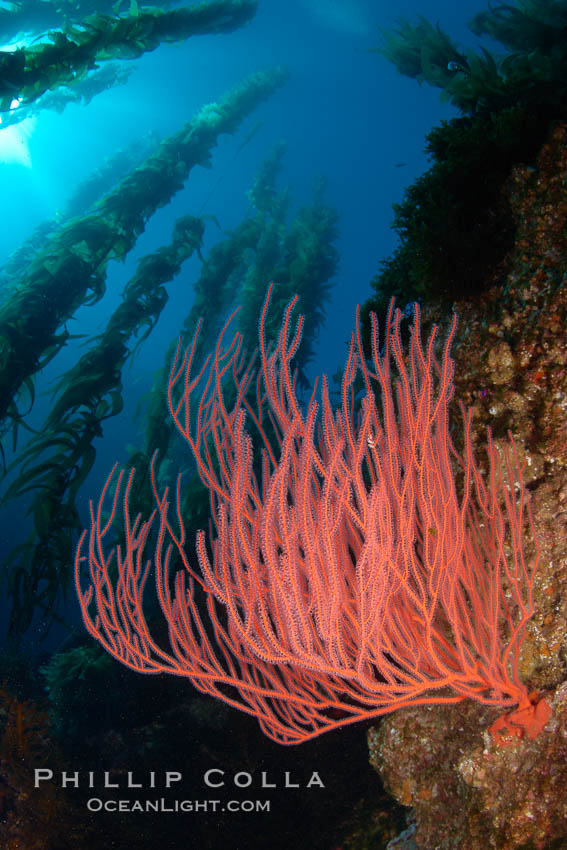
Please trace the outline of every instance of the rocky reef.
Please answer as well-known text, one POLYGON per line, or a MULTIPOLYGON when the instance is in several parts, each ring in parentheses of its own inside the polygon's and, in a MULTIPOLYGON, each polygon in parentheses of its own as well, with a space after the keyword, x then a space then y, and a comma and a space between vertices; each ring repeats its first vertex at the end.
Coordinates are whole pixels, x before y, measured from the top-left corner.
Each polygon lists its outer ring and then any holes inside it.
MULTIPOLYGON (((454 350, 457 397, 474 410, 474 432, 480 455, 490 426, 497 445, 511 430, 522 461, 539 548, 539 566, 533 593, 533 611, 518 665, 524 681, 547 698, 554 715, 536 739, 514 739, 499 747, 487 730, 499 712, 468 700, 451 707, 437 706, 399 710, 368 733, 371 762, 396 800, 408 808, 411 829, 393 846, 429 850, 468 850, 566 847, 567 838, 567 528, 567 236, 567 126, 555 125, 534 166, 516 166, 504 189, 515 220, 514 247, 494 272, 482 297, 454 302, 460 323, 454 350)), ((425 307, 425 319, 443 324, 448 319, 440 309, 425 307)), ((538 556, 534 544, 527 559, 538 556)))

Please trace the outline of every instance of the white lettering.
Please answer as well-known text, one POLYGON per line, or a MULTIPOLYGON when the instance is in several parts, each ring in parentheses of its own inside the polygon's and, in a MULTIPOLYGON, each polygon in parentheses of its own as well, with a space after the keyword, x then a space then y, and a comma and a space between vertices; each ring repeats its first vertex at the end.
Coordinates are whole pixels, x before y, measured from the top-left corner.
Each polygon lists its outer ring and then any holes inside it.
POLYGON ((133 772, 129 771, 128 770, 127 776, 128 778, 127 783, 127 787, 130 788, 142 788, 144 784, 140 783, 137 783, 133 782, 133 772))
POLYGON ((104 787, 107 788, 120 788, 119 783, 111 783, 110 780, 110 772, 105 770, 104 775, 104 787))
POLYGON ((50 780, 53 778, 53 771, 49 769, 34 769, 34 787, 38 788, 40 782, 50 780))
POLYGON ((204 780, 205 784, 209 787, 220 787, 224 786, 224 771, 220 769, 208 769, 204 775, 204 780), (212 781, 213 774, 220 774, 220 782, 216 782, 212 781))
POLYGON ((61 775, 61 787, 65 788, 69 785, 78 789, 79 785, 79 770, 72 773, 68 773, 64 771, 61 775))
POLYGON ((167 788, 170 788, 172 783, 181 781, 182 777, 182 773, 175 771, 166 771, 165 776, 165 783, 167 788))
POLYGON ((233 782, 236 786, 241 788, 250 786, 252 782, 252 775, 249 773, 243 771, 235 774, 233 782), (242 779, 239 778, 242 777, 242 779))
POLYGON ((311 776, 308 782, 306 787, 309 788, 315 785, 319 787, 324 788, 325 786, 318 772, 314 771, 311 776))
POLYGON ((261 775, 262 777, 262 788, 275 788, 277 787, 277 783, 272 783, 268 782, 267 776, 267 772, 263 771, 261 775))
POLYGON ((285 787, 288 788, 298 788, 300 787, 299 783, 292 783, 290 780, 290 772, 286 771, 285 774, 285 787))

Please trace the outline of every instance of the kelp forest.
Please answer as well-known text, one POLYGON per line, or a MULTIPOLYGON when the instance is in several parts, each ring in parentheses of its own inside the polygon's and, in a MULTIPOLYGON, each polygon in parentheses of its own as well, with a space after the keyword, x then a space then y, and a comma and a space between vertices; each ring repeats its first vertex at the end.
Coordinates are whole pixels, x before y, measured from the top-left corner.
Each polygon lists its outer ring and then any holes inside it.
MULTIPOLYGON (((539 812, 500 839, 488 812, 499 807, 501 822, 520 806, 503 778, 505 759, 526 799, 538 798, 524 764, 509 743, 544 747, 546 724, 567 724, 559 698, 567 637, 553 618, 566 609, 552 565, 564 557, 554 524, 565 496, 564 386, 565 354, 561 331, 541 316, 565 316, 564 192, 567 156, 567 4, 561 0, 517 0, 478 11, 469 28, 492 46, 462 47, 420 8, 415 19, 382 30, 376 13, 364 58, 436 89, 453 111, 424 140, 429 165, 394 205, 395 249, 387 260, 376 253, 372 280, 360 281, 360 322, 332 362, 315 388, 311 371, 326 318, 340 296, 342 214, 328 174, 313 173, 299 195, 287 179, 288 140, 263 128, 264 112, 287 101, 294 62, 256 68, 189 112, 181 96, 163 134, 150 121, 73 185, 56 214, 37 223, 0 265, 0 819, 0 847, 12 850, 227 848, 493 848, 556 847, 567 833, 539 812), (417 493, 437 475, 451 481, 408 535, 417 577, 407 598, 430 592, 410 625, 412 601, 397 602, 388 636, 388 602, 408 580, 392 561, 373 592, 361 566, 372 544, 358 518, 367 499, 378 517, 378 490, 390 490, 373 539, 415 521, 405 499, 414 484, 405 462, 398 486, 385 458, 411 443, 417 493), (90 807, 114 778, 125 803, 143 794, 174 804, 168 778, 182 774, 185 798, 238 797, 238 815, 219 808, 154 810, 139 817, 90 807), (343 564, 333 568, 340 546, 331 547, 315 593, 305 563, 313 545, 308 531, 297 546, 297 579, 287 581, 286 533, 314 527, 319 505, 328 536, 344 521, 343 564), (447 593, 424 577, 430 551, 460 538, 464 514, 471 536, 466 575, 447 593), (245 551, 247 535, 273 549, 273 580, 263 550, 256 556, 257 588, 210 541, 223 535, 245 551), (432 408, 428 427, 446 446, 426 474, 419 434, 404 415, 404 392, 417 395, 415 418, 432 408), (260 152, 236 207, 245 213, 229 225, 217 189, 228 187, 251 150, 260 152), (363 644, 379 619, 383 660, 363 661, 363 644), (275 808, 248 815, 242 806, 268 789, 275 808), (144 545, 153 518, 158 517, 156 576, 144 545), (479 741, 516 699, 518 720, 479 741), (339 611, 336 588, 345 581, 345 627, 328 637, 339 611), (432 697, 421 694, 432 667, 433 644, 441 670, 432 697), (505 540, 484 530, 505 515, 512 531, 505 540), (353 725, 354 702, 362 720, 392 711, 382 725, 353 725), (345 484, 348 451, 362 470, 357 483, 345 484), (278 517, 274 530, 251 520, 258 507, 278 517), (267 469, 284 478, 284 460, 290 464, 276 504, 267 469), (409 660, 398 659, 415 634, 428 634, 409 660), (489 673, 481 677, 484 632, 490 632, 489 673), (384 709, 374 709, 368 680, 380 683, 384 709), (461 613, 434 619, 444 597, 461 613), (170 207, 176 216, 165 237, 160 215, 170 207), (207 170, 206 200, 191 188, 207 170), (471 734, 470 762, 455 748, 471 734), (242 463, 233 469, 231 447, 242 443, 242 463), (259 630, 253 664, 243 649, 259 630), (469 515, 457 505, 467 503, 469 485, 477 500, 469 515), (289 304, 304 318, 295 337, 289 304), (212 687, 215 645, 222 684, 212 687), (101 540, 108 534, 115 548, 106 562, 101 540), (188 682, 183 671, 195 657, 201 665, 188 682), (176 333, 163 332, 173 302, 176 333), (231 497, 239 522, 218 506, 231 497), (420 698, 407 699, 406 672, 420 698), (466 677, 451 667, 466 656, 466 677), (88 561, 92 586, 82 590, 88 561), (204 788, 203 775, 223 780, 204 788), (308 659, 299 673, 293 655, 308 659), (357 657, 356 676, 345 661, 357 657), (205 385, 200 403, 188 402, 205 385)), ((188 4, 134 0, 9 0, 0 11, 0 138, 51 113, 75 116, 112 89, 127 91, 138 60, 169 45, 178 75, 199 77, 183 51, 207 37, 229 57, 235 34, 251 32, 267 0, 209 0, 188 4)), ((546 752, 548 776, 566 776, 554 744, 546 752)), ((548 809, 558 808, 556 780, 548 779, 548 809)), ((381 133, 395 132, 395 116, 385 116, 381 133)), ((344 159, 356 169, 356 139, 344 159)))

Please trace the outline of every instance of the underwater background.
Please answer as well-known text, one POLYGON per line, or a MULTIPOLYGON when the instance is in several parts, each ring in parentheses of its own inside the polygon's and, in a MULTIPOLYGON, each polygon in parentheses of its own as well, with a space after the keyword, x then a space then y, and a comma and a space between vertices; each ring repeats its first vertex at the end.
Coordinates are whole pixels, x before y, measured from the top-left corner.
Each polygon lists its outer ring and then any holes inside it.
MULTIPOLYGON (((2 452, 0 535, 0 847, 9 850, 101 848, 471 848, 567 847, 566 775, 567 559, 567 346, 566 341, 567 3, 562 0, 517 0, 485 7, 479 0, 285 0, 213 0, 197 4, 18 0, 0 4, 0 165, 3 193, 0 235, 0 405, 2 452), (284 747, 264 735, 255 719, 199 692, 183 676, 144 676, 111 658, 85 630, 73 571, 76 548, 112 467, 137 468, 132 510, 147 517, 153 509, 148 477, 153 454, 159 487, 173 486, 181 471, 187 552, 196 570, 195 532, 209 527, 210 502, 188 447, 172 429, 165 394, 177 340, 185 349, 202 317, 196 360, 202 364, 232 312, 248 352, 258 344, 258 325, 269 282, 274 282, 266 336, 276 339, 287 303, 296 295, 306 324, 296 359, 298 396, 306 408, 316 376, 326 373, 335 405, 360 304, 362 337, 369 357, 370 311, 383 326, 391 296, 409 319, 414 301, 420 305, 425 338, 435 322, 445 337, 455 310, 460 318, 454 346, 456 399, 474 410, 474 444, 484 446, 488 425, 497 442, 514 432, 541 554, 529 594, 533 612, 521 649, 519 675, 552 706, 551 730, 511 748, 495 747, 486 730, 499 711, 474 701, 404 708, 383 720, 346 725, 298 746, 284 747), (131 809, 135 801, 158 800, 153 811, 131 809)), ((146 614, 165 649, 169 635, 149 591, 146 614)))

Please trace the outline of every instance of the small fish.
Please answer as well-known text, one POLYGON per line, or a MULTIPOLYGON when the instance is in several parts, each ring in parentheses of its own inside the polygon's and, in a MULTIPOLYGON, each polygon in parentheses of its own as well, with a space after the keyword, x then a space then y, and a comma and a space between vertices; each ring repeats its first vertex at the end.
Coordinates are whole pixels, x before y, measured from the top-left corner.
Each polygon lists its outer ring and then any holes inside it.
POLYGON ((462 61, 450 60, 447 66, 447 70, 454 72, 461 72, 468 75, 470 73, 470 69, 466 60, 462 61))

